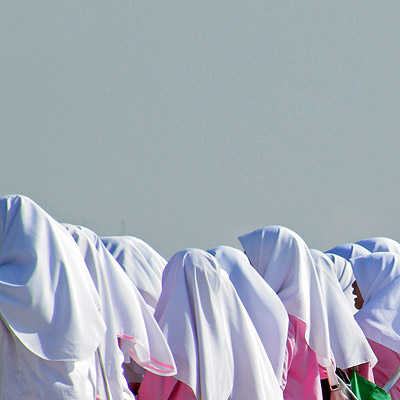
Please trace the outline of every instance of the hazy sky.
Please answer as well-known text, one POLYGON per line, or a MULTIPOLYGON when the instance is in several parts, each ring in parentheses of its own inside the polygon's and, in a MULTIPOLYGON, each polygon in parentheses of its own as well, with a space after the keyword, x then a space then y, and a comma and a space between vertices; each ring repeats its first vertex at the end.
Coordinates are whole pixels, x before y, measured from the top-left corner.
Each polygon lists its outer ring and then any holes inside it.
POLYGON ((241 246, 235 237, 265 225, 278 224, 294 229, 312 247, 325 250, 336 245, 378 235, 400 240, 399 211, 400 183, 399 165, 400 139, 400 3, 396 1, 300 1, 170 1, 110 2, 96 1, 40 2, 4 1, 0 15, 0 168, 0 194, 22 193, 32 198, 58 220, 87 226, 100 235, 128 234, 142 238, 167 258, 184 247, 208 248, 221 244, 241 246))

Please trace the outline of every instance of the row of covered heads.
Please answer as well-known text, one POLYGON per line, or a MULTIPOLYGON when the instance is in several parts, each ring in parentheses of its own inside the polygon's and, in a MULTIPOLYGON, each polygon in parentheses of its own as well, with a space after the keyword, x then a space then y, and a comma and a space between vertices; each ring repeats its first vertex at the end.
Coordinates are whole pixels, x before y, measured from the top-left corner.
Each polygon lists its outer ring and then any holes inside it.
MULTIPOLYGON (((326 252, 310 249, 298 234, 282 226, 269 226, 238 237, 244 251, 221 245, 207 251, 193 248, 176 252, 168 262, 142 240, 129 236, 100 237, 85 227, 59 223, 29 198, 17 194, 0 198, 0 400, 26 399, 123 400, 136 398, 142 400, 249 400, 310 400, 342 396, 336 389, 336 366, 350 374, 354 371, 382 387, 400 364, 400 245, 395 240, 380 237, 338 246, 326 252)), ((400 384, 391 389, 392 399, 400 399, 400 384)))

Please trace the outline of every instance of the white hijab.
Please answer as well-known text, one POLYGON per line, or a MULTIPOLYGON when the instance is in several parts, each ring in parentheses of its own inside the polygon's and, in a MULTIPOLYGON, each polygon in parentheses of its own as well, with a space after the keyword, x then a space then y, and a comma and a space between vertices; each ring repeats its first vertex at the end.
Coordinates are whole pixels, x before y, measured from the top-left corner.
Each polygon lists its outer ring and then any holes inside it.
POLYGON ((351 257, 352 258, 362 256, 370 254, 370 251, 369 251, 364 247, 358 244, 354 243, 347 243, 345 244, 339 245, 327 251, 324 252, 326 253, 335 254, 340 256, 344 258, 349 261, 351 257))
POLYGON ((326 367, 331 365, 330 357, 329 336, 328 322, 324 302, 318 278, 310 251, 305 243, 299 235, 287 228, 279 226, 269 226, 238 237, 244 250, 253 266, 279 296, 286 308, 287 312, 303 321, 306 325, 305 339, 312 350, 317 354, 319 364, 326 367))
POLYGON ((117 337, 122 342, 121 347, 127 353, 142 367, 154 373, 167 376, 175 374, 176 370, 172 355, 159 327, 140 294, 119 265, 105 247, 98 236, 93 232, 86 228, 65 224, 65 226, 75 240, 84 257, 88 269, 91 275, 101 299, 103 317, 107 325, 106 339, 103 350, 103 354, 110 384, 115 383, 115 392, 118 392, 122 373, 121 365, 123 360, 118 356, 119 352, 117 337))
POLYGON ((310 249, 314 261, 325 302, 328 317, 330 341, 331 348, 334 355, 337 366, 344 369, 365 363, 370 362, 372 367, 376 364, 377 359, 360 327, 354 319, 352 309, 348 307, 348 303, 340 285, 333 270, 333 263, 329 257, 319 250, 310 249))
POLYGON ((382 253, 373 253, 369 256, 359 257, 351 260, 352 265, 355 277, 361 293, 364 299, 364 303, 362 307, 355 316, 356 320, 361 327, 366 337, 380 344, 389 348, 398 353, 400 353, 400 285, 400 255, 388 252, 382 253))
POLYGON ((283 370, 286 348, 289 321, 287 311, 278 296, 259 274, 255 270, 251 265, 246 255, 241 250, 226 246, 219 246, 207 251, 216 258, 222 269, 226 271, 255 327, 262 342, 273 367, 279 383, 282 381, 283 370))
POLYGON ((138 238, 127 236, 122 236, 118 237, 105 237, 101 238, 105 246, 118 262, 139 291, 146 302, 152 309, 153 313, 157 304, 161 291, 161 283, 162 273, 167 261, 146 243, 138 238))
POLYGON ((340 285, 345 296, 352 311, 353 315, 358 311, 355 307, 354 301, 355 297, 352 292, 353 290, 352 285, 355 280, 354 274, 350 262, 344 258, 338 255, 330 253, 325 253, 332 261, 331 265, 340 285))
POLYGON ((45 360, 72 361, 84 360, 92 356, 103 339, 106 328, 100 313, 100 300, 79 250, 71 237, 64 228, 29 198, 18 195, 10 195, 0 199, 0 314, 10 329, 29 350, 45 360))
POLYGON ((176 361, 178 371, 175 378, 191 387, 198 400, 233 399, 282 399, 283 397, 272 367, 254 327, 226 273, 222 271, 216 259, 207 252, 196 249, 189 249, 178 252, 170 259, 163 273, 163 289, 155 313, 157 319, 167 339, 176 361))
POLYGON ((372 253, 381 252, 391 252, 395 253, 400 254, 400 243, 390 238, 384 237, 374 237, 372 238, 366 239, 356 242, 358 244, 364 247, 372 253))

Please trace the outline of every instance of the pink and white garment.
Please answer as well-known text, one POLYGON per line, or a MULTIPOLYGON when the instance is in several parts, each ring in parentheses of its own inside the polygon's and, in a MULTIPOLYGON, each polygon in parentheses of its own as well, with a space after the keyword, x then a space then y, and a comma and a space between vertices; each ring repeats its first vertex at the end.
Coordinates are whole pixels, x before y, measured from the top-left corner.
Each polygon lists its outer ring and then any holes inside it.
MULTIPOLYGON (((155 316, 168 341, 177 365, 177 374, 173 377, 191 388, 197 400, 242 399, 282 399, 282 393, 268 357, 253 325, 247 313, 227 275, 220 267, 218 261, 209 253, 196 249, 187 249, 177 253, 170 259, 163 273, 163 289, 155 312, 155 316)), ((145 377, 139 392, 140 400, 153 400, 145 377)), ((150 380, 158 394, 164 386, 161 376, 156 383, 150 380)), ((169 395, 168 399, 176 399, 169 395)))
POLYGON ((364 247, 359 244, 353 243, 348 243, 340 245, 339 245, 329 250, 325 251, 325 253, 335 254, 340 256, 344 258, 349 261, 351 257, 352 258, 362 256, 370 254, 370 251, 368 250, 364 247))
MULTIPOLYGON (((378 362, 373 371, 375 383, 382 388, 392 376, 397 369, 400 365, 400 354, 396 352, 385 346, 371 340, 369 340, 371 347, 378 358, 378 362)), ((391 399, 394 400, 400 400, 400 383, 398 382, 390 391, 391 399)))
POLYGON ((162 273, 167 263, 167 261, 145 242, 140 239, 130 236, 114 236, 100 238, 108 250, 118 262, 139 291, 146 302, 151 308, 154 313, 161 291, 161 283, 162 273))
POLYGON ((259 274, 255 270, 251 265, 246 255, 240 250, 227 246, 219 246, 207 251, 215 257, 224 271, 226 271, 255 327, 262 342, 276 374, 279 384, 282 380, 288 332, 289 319, 285 308, 278 296, 259 274))
MULTIPOLYGON (((355 316, 356 320, 369 340, 372 346, 374 342, 384 347, 397 354, 390 358, 395 360, 400 353, 400 320, 399 316, 400 310, 400 255, 394 253, 384 252, 373 253, 368 256, 360 257, 351 260, 354 273, 357 283, 364 300, 364 304, 355 316)), ((382 359, 382 352, 378 347, 372 347, 377 351, 378 362, 374 368, 374 375, 376 375, 376 383, 381 384, 379 376, 386 375, 390 372, 385 364, 385 359, 382 359)), ((395 389, 389 393, 394 394, 400 390, 400 383, 398 382, 395 389)), ((392 374, 400 365, 400 364, 396 365, 392 365, 392 374)))
POLYGON ((287 350, 285 358, 284 371, 284 400, 321 400, 322 396, 320 380, 320 368, 317 359, 317 355, 310 348, 305 339, 306 324, 298 318, 294 317, 293 315, 289 315, 289 326, 287 346, 287 350))
POLYGON ((317 272, 324 299, 328 317, 329 332, 331 349, 335 358, 336 365, 342 369, 346 369, 369 362, 372 368, 376 363, 377 359, 360 327, 354 319, 352 309, 348 307, 348 303, 346 298, 333 271, 334 269, 331 259, 320 250, 310 249, 317 272))
POLYGON ((301 237, 289 229, 281 226, 269 226, 238 237, 252 265, 278 295, 285 306, 288 313, 302 320, 306 325, 306 340, 313 351, 318 355, 323 366, 330 365, 330 352, 328 323, 322 294, 318 278, 310 251, 301 237))
POLYGON ((124 360, 123 355, 118 346, 118 338, 125 357, 125 361, 129 361, 129 355, 139 365, 147 370, 153 371, 157 374, 168 376, 176 373, 175 364, 167 343, 159 327, 146 304, 138 291, 119 265, 105 247, 98 236, 87 228, 64 224, 67 229, 75 240, 84 257, 88 269, 99 294, 102 304, 102 314, 107 326, 106 338, 101 347, 103 357, 111 394, 113 399, 129 398, 132 394, 128 390, 121 366, 124 360))
POLYGON ((338 255, 331 253, 324 253, 333 261, 330 265, 335 273, 339 283, 346 298, 353 315, 358 311, 355 307, 355 302, 354 304, 355 297, 353 293, 353 289, 352 285, 355 279, 351 265, 349 261, 342 257, 338 255))
POLYGON ((7 368, 0 368, 0 399, 42 398, 51 399, 72 398, 82 400, 95 397, 97 390, 97 382, 95 353, 104 337, 106 327, 100 312, 101 303, 83 259, 74 241, 61 225, 29 198, 19 195, 10 195, 0 199, 0 335, 0 363, 7 368))
POLYGON ((368 250, 372 253, 379 252, 392 252, 400 255, 400 243, 391 238, 383 237, 374 237, 372 238, 364 239, 355 243, 359 244, 368 250))
MULTIPOLYGON (((294 317, 305 323, 305 342, 316 355, 319 363, 322 367, 332 367, 329 337, 328 321, 323 297, 311 254, 306 244, 299 235, 287 228, 279 226, 269 226, 238 237, 252 265, 278 295, 285 306, 289 315, 294 317)), ((301 388, 301 381, 296 382, 297 372, 288 370, 288 383, 285 391, 291 391, 290 384, 301 388)), ((298 392, 297 399, 306 399, 307 391, 318 392, 318 389, 304 388, 303 393, 298 392)), ((313 381, 315 386, 319 386, 319 376, 315 376, 313 381)))

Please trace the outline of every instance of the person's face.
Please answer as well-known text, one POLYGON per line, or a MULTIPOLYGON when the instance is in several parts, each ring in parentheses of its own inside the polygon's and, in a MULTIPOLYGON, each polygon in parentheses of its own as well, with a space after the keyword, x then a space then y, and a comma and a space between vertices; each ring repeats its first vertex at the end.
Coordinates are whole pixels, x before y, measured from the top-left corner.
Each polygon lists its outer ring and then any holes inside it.
POLYGON ((356 281, 354 281, 354 283, 352 285, 353 289, 352 293, 356 296, 354 300, 355 308, 359 310, 362 308, 364 301, 364 300, 361 294, 360 290, 356 281))

